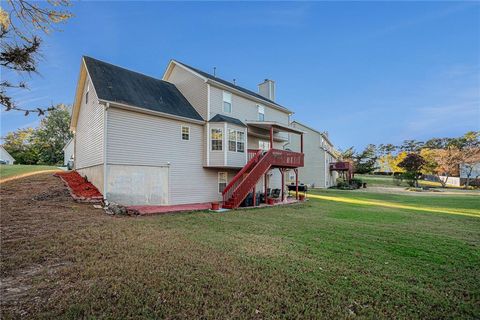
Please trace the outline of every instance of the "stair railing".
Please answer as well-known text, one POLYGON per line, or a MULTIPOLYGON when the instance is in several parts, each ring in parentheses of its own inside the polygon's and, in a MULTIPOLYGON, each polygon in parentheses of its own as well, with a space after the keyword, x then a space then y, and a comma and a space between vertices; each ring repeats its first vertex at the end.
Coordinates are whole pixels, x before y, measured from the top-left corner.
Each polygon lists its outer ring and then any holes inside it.
POLYGON ((225 188, 222 193, 223 203, 226 203, 233 195, 234 190, 240 185, 243 180, 244 176, 254 167, 262 155, 262 150, 255 150, 255 153, 251 152, 254 150, 248 149, 248 155, 250 159, 244 167, 234 176, 230 182, 225 188))
POLYGON ((260 177, 270 169, 274 155, 273 153, 274 149, 271 149, 266 152, 250 171, 246 175, 241 181, 235 188, 230 198, 226 198, 232 202, 232 208, 237 208, 242 202, 246 197, 253 187, 258 181, 260 177))

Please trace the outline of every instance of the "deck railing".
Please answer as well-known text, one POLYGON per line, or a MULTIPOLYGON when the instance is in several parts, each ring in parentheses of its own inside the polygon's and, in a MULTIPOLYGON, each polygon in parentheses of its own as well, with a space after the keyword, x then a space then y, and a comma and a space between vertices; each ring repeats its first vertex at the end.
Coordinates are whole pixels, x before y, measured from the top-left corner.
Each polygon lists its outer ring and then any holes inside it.
POLYGON ((349 162, 343 161, 345 162, 336 162, 330 163, 330 170, 346 171, 351 169, 351 163, 349 162))
POLYGON ((305 154, 286 150, 272 149, 272 166, 279 167, 290 167, 294 168, 299 167, 304 167, 304 155, 305 154))

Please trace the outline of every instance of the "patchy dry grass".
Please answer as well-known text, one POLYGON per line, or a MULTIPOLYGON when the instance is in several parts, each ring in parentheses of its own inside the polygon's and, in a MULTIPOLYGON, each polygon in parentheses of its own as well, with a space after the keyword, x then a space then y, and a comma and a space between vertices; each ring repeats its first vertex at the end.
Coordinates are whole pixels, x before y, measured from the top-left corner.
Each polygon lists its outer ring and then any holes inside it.
MULTIPOLYGON (((477 318, 480 312, 480 218, 393 207, 314 199, 303 205, 221 213, 190 213, 141 218, 111 218, 87 204, 77 204, 70 200, 61 182, 48 174, 7 182, 2 187, 1 241, 2 319, 31 318, 245 318, 345 318, 356 316, 371 318, 477 318)), ((478 196, 449 196, 415 197, 353 192, 324 191, 316 194, 338 197, 442 208, 446 210, 478 210, 478 196)))
POLYGON ((59 170, 58 167, 45 165, 6 165, 0 164, 0 181, 14 178, 15 177, 29 175, 34 174, 37 172, 48 171, 59 170))

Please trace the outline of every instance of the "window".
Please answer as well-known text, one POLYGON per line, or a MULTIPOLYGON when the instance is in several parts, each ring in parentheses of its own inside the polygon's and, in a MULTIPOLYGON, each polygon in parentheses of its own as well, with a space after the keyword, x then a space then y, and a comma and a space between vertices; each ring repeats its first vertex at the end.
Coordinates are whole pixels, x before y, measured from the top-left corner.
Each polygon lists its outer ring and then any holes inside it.
POLYGON ((270 148, 270 142, 268 141, 259 140, 259 149, 266 151, 268 151, 270 148))
POLYGON ((186 126, 182 126, 181 128, 181 132, 182 140, 191 140, 189 139, 190 137, 190 127, 186 126))
POLYGON ((237 152, 241 152, 243 153, 245 149, 245 133, 241 131, 237 131, 237 152))
POLYGON ((231 151, 235 152, 236 150, 236 131, 231 129, 229 129, 229 151, 231 151))
POLYGON ((264 108, 265 107, 261 105, 257 105, 258 111, 258 120, 260 121, 264 121, 265 119, 264 108))
POLYGON ((231 113, 232 111, 232 97, 231 93, 224 91, 223 92, 223 111, 226 113, 231 113))
POLYGON ((222 151, 223 147, 222 145, 223 139, 223 133, 222 129, 214 128, 212 129, 211 130, 211 150, 214 151, 222 151))
POLYGON ((85 97, 85 103, 88 104, 89 92, 89 84, 87 81, 87 87, 85 97))
POLYGON ((223 192, 227 185, 227 172, 218 172, 218 192, 221 193, 223 192))
POLYGON ((235 152, 239 152, 243 153, 245 149, 245 134, 243 131, 239 131, 231 129, 229 129, 228 138, 229 138, 228 143, 229 151, 235 152))

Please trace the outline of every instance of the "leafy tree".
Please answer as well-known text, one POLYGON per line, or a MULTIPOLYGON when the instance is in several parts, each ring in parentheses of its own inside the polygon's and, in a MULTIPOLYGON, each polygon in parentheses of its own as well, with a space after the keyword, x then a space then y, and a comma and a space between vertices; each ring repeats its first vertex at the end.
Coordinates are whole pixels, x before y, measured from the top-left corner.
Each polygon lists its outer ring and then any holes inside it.
POLYGON ((397 148, 395 145, 391 144, 380 144, 377 149, 377 154, 380 156, 386 155, 394 153, 397 149, 397 148))
POLYGON ((424 144, 423 142, 415 140, 405 140, 401 146, 400 145, 400 150, 405 151, 409 153, 415 152, 419 152, 423 146, 424 144))
POLYGON ((343 151, 340 151, 340 159, 342 159, 344 161, 349 161, 353 162, 353 158, 355 153, 355 151, 353 147, 351 147, 343 151))
POLYGON ((471 176, 474 168, 480 161, 480 132, 471 131, 466 133, 465 135, 457 139, 457 144, 462 152, 463 159, 462 164, 465 172, 467 176, 465 187, 468 188, 470 181, 471 176))
POLYGON ((42 119, 40 125, 35 134, 35 144, 39 152, 39 162, 47 164, 60 164, 63 160, 63 148, 72 137, 69 127, 70 125, 70 113, 68 108, 64 105, 58 105, 57 107, 48 113, 46 117, 42 119))
POLYGON ((444 149, 448 143, 450 139, 448 138, 433 138, 428 140, 427 140, 423 146, 423 148, 432 149, 432 150, 439 149, 444 149))
POLYGON ((413 180, 415 187, 418 187, 418 179, 421 174, 421 171, 424 165, 425 165, 425 161, 422 156, 416 153, 410 153, 397 165, 405 170, 405 176, 410 179, 414 179, 413 180))
POLYGON ((49 112, 41 122, 39 127, 35 129, 31 128, 25 129, 20 129, 14 132, 8 133, 4 139, 4 147, 16 160, 17 164, 58 164, 62 162, 63 158, 63 148, 68 140, 73 136, 69 129, 70 120, 69 109, 63 105, 58 105, 49 112))
POLYGON ((392 156, 389 160, 389 166, 394 174, 397 173, 404 173, 405 171, 405 169, 399 166, 399 162, 400 163, 406 158, 407 154, 408 153, 404 151, 400 151, 396 156, 392 156))
POLYGON ((9 132, 4 138, 3 145, 6 151, 9 152, 18 164, 36 164, 38 161, 38 153, 33 142, 34 140, 35 130, 32 128, 25 129, 20 129, 14 132, 9 132))
POLYGON ((360 174, 371 173, 377 168, 377 161, 376 146, 373 144, 369 144, 362 152, 354 155, 353 157, 355 169, 355 172, 360 174))
POLYGON ((5 70, 12 70, 18 72, 16 73, 29 75, 37 72, 39 52, 41 44, 41 40, 38 33, 47 34, 53 29, 54 25, 66 21, 72 16, 69 12, 62 10, 56 10, 60 7, 64 8, 69 5, 69 0, 51 0, 44 2, 37 2, 22 0, 9 0, 5 1, 6 5, 0 8, 0 64, 2 71, 2 78, 0 81, 0 103, 5 109, 5 111, 14 110, 25 112, 27 116, 31 111, 41 115, 53 108, 38 107, 31 109, 27 109, 18 105, 11 96, 10 90, 14 89, 27 89, 26 83, 9 80, 5 79, 5 70))
POLYGON ((436 154, 437 150, 434 149, 424 148, 420 151, 420 154, 423 158, 425 161, 425 163, 421 171, 422 174, 426 174, 435 175, 437 172, 438 164, 436 160, 436 154))
POLYGON ((444 175, 446 179, 440 179, 443 188, 446 186, 449 177, 459 175, 459 165, 463 162, 463 158, 462 151, 458 148, 454 146, 451 146, 444 149, 440 149, 435 152, 435 161, 437 162, 438 166, 436 170, 438 175, 444 175))

